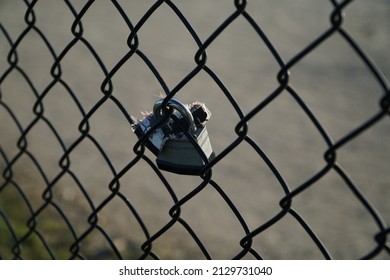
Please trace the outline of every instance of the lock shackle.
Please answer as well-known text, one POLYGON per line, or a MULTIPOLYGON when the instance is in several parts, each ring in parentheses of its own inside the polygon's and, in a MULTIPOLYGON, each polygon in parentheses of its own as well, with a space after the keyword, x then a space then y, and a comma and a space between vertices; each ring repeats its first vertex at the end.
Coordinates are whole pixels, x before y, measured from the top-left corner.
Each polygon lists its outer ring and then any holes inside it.
MULTIPOLYGON (((170 99, 167 104, 168 109, 169 108, 173 108, 180 112, 187 121, 189 125, 191 131, 194 133, 196 132, 196 127, 193 115, 187 106, 179 101, 175 99, 170 99)), ((153 112, 154 116, 158 119, 160 119, 163 117, 162 110, 162 106, 164 99, 165 98, 163 98, 156 101, 153 107, 153 112)))

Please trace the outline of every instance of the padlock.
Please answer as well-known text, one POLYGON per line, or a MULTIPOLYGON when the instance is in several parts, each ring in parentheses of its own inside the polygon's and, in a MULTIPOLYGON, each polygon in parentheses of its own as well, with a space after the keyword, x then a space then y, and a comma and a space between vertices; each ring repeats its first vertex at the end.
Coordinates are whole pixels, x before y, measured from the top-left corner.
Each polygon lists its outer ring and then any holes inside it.
MULTIPOLYGON (((211 146, 207 129, 205 125, 205 120, 200 120, 195 121, 193 114, 188 107, 175 99, 168 100, 167 107, 170 109, 174 109, 177 111, 172 112, 173 118, 177 119, 179 123, 173 122, 173 124, 179 125, 182 129, 172 128, 172 135, 165 142, 156 159, 157 165, 160 169, 178 174, 193 175, 198 175, 207 162, 211 160, 215 156, 211 146), (188 139, 187 135, 192 137, 194 144, 188 139), (184 133, 183 129, 188 129, 188 133, 184 133), (201 152, 198 151, 199 147, 201 152)), ((158 119, 164 117, 162 107, 164 99, 160 99, 155 104, 153 108, 153 115, 158 119)), ((202 114, 198 110, 197 115, 202 117, 202 114)))

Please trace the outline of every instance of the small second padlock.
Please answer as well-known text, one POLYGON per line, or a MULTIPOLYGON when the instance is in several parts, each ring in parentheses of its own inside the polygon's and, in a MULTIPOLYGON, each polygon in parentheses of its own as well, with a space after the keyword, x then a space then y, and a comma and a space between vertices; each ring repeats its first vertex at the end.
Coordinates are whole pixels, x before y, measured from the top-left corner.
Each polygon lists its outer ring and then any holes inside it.
MULTIPOLYGON (((188 133, 179 130, 179 133, 175 133, 168 139, 166 141, 158 154, 156 161, 159 168, 163 170, 180 174, 193 175, 199 175, 206 162, 214 158, 214 153, 212 149, 205 123, 206 119, 206 108, 198 103, 192 106, 193 112, 185 105, 174 99, 170 99, 166 107, 175 109, 181 115, 188 127, 188 133), (186 134, 192 137, 195 143, 193 143, 188 139, 186 134), (195 145, 198 145, 202 153, 200 153, 195 145), (196 115, 196 119, 194 119, 194 115, 196 115)), ((162 104, 164 99, 160 99, 155 104, 153 108, 153 115, 158 119, 163 117, 162 104)))

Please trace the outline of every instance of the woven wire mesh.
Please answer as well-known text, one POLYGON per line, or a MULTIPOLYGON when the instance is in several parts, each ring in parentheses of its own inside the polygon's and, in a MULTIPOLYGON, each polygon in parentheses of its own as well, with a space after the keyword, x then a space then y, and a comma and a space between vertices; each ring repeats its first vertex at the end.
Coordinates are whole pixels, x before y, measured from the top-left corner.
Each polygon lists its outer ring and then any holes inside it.
POLYGON ((0 257, 8 259, 52 258, 57 259, 158 259, 181 258, 232 259, 295 258, 308 259, 389 258, 389 176, 390 149, 389 116, 390 94, 386 76, 389 72, 387 29, 389 10, 384 0, 370 4, 359 1, 177 1, 25 1, 0 2, 0 132, 0 257), (150 110, 160 93, 187 103, 197 100, 205 102, 213 114, 207 126, 216 157, 204 167, 200 176, 178 175, 158 170, 154 157, 132 131, 133 117, 150 110))

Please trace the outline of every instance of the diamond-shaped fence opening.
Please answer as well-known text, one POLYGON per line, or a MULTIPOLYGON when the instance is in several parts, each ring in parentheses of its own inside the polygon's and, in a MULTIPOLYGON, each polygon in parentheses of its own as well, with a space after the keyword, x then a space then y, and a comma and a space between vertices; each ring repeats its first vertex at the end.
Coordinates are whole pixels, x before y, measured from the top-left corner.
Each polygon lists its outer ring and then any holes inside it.
MULTIPOLYGON (((385 0, 370 1, 238 1, 76 1, 8 1, 0 2, 0 259, 354 259, 389 259, 388 226, 390 215, 389 165, 390 161, 389 84, 390 65, 387 47, 390 40, 388 30, 390 10, 385 0), (172 110, 167 110, 173 99, 189 105, 194 101, 203 102, 212 113, 206 129, 215 155, 206 161, 197 176, 177 174, 159 169, 148 136, 139 138, 134 132, 135 122, 163 96, 162 111, 177 126, 181 126, 172 110)), ((202 151, 198 144, 190 141, 196 150, 194 157, 202 151)), ((147 133, 156 133, 161 128, 157 123, 147 133)))

